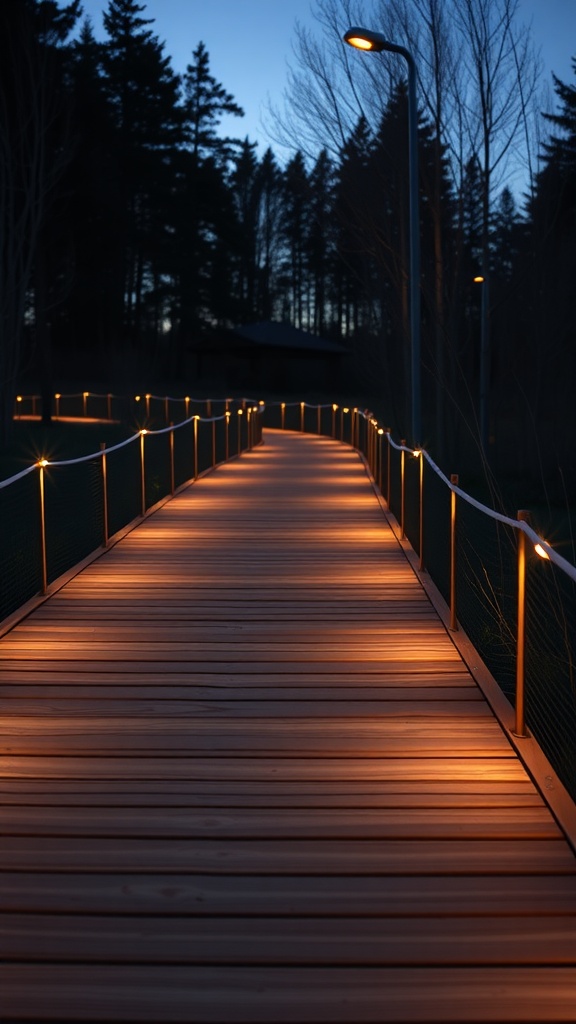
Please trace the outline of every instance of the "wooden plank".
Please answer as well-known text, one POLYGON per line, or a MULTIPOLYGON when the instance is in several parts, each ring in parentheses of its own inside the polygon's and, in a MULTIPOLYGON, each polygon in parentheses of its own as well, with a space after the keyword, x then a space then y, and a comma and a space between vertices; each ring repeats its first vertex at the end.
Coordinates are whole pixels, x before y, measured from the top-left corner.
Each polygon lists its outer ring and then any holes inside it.
POLYGON ((576 1001, 576 968, 555 966, 451 968, 359 968, 203 967, 180 966, 30 965, 0 965, 0 983, 6 1016, 16 1019, 45 1019, 47 1006, 54 1021, 163 1022, 167 1024, 281 1024, 301 1024, 312 1020, 329 1024, 413 1024, 424 1021, 440 1021, 444 1024, 561 1024, 573 1024, 576 1001))
POLYGON ((509 840, 515 838, 561 839, 562 834, 545 806, 513 807, 411 807, 408 815, 405 808, 320 808, 276 809, 272 816, 268 808, 211 808, 209 815, 205 808, 102 808, 91 806, 86 808, 63 809, 48 807, 24 808, 10 807, 3 810, 3 836, 83 837, 91 835, 106 837, 151 838, 264 839, 372 840, 376 839, 403 840, 407 839, 438 840, 456 837, 460 840, 479 839, 509 840))
POLYGON ((71 915, 4 914, 0 917, 0 957, 4 962, 25 960, 76 963, 98 962, 202 965, 213 964, 337 966, 420 966, 435 967, 471 965, 517 965, 549 963, 558 966, 576 966, 576 930, 573 916, 539 916, 535 919, 499 916, 497 931, 490 919, 475 917, 347 917, 341 922, 312 917, 265 917, 176 918, 157 915, 152 919, 71 915))
POLYGON ((571 889, 576 875, 576 859, 563 839, 502 838, 425 840, 345 840, 281 839, 253 840, 179 839, 85 838, 72 836, 68 838, 0 837, 0 857, 5 871, 113 872, 180 874, 186 871, 218 875, 348 875, 478 875, 568 875, 571 889))
POLYGON ((416 700, 420 714, 440 718, 448 712, 455 718, 486 719, 490 713, 475 691, 444 690, 442 699, 427 700, 429 693, 423 688, 416 688, 407 695, 401 689, 391 691, 390 700, 387 693, 370 695, 374 699, 355 699, 359 695, 349 688, 331 702, 319 699, 321 694, 304 688, 286 690, 285 695, 269 700, 269 690, 264 688, 243 688, 243 700, 239 700, 237 690, 207 688, 202 692, 192 692, 189 699, 173 699, 156 689, 146 695, 144 687, 134 687, 131 695, 128 687, 109 689, 108 694, 98 699, 99 687, 76 687, 72 695, 67 687, 47 687, 33 689, 29 687, 16 698, 0 699, 0 714, 12 720, 25 714, 27 719, 52 717, 84 719, 91 714, 94 718, 148 716, 161 713, 162 717, 173 716, 179 718, 215 717, 253 720, 279 714, 286 718, 345 718, 358 716, 363 712, 368 715, 407 716, 416 700), (402 695, 404 699, 393 698, 402 695))
POLYGON ((276 758, 263 756, 258 758, 221 756, 213 758, 171 756, 168 750, 164 756, 153 759, 146 756, 118 757, 54 757, 7 755, 3 757, 3 778, 75 778, 92 779, 96 774, 99 779, 147 779, 152 771, 154 778, 166 780, 184 780, 209 781, 222 780, 321 781, 346 780, 377 781, 383 778, 392 781, 484 780, 495 783, 525 779, 525 771, 514 757, 499 758, 465 757, 381 758, 291 757, 276 758))
POLYGON ((18 804, 22 806, 38 804, 122 806, 266 806, 271 807, 296 806, 372 806, 376 807, 449 806, 473 807, 526 806, 542 806, 544 801, 526 775, 508 781, 450 779, 409 781, 381 779, 374 781, 331 780, 311 783, 307 780, 292 782, 252 780, 248 781, 226 778, 219 782, 210 779, 162 780, 85 779, 75 780, 69 777, 58 779, 33 778, 29 780, 17 776, 11 779, 0 779, 0 804, 18 804))
POLYGON ((172 874, 29 873, 15 871, 0 873, 0 912, 121 915, 218 917, 224 915, 241 915, 259 920, 269 916, 322 916, 329 920, 385 915, 389 918, 424 916, 485 917, 496 931, 502 917, 508 915, 537 922, 541 916, 567 916, 573 927, 576 910, 576 886, 568 887, 566 877, 553 875, 521 876, 383 876, 255 876, 172 874))

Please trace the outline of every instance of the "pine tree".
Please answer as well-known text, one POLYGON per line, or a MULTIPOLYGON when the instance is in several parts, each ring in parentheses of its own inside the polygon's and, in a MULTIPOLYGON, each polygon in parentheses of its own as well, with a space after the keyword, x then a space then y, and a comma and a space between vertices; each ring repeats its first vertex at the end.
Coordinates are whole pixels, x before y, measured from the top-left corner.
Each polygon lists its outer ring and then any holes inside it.
POLYGON ((180 81, 171 68, 170 58, 164 55, 164 46, 148 27, 153 20, 141 17, 144 7, 133 0, 111 0, 103 20, 108 37, 103 50, 104 85, 113 123, 111 154, 117 169, 118 193, 118 230, 122 237, 116 272, 118 283, 118 299, 123 305, 123 336, 139 344, 147 325, 149 335, 156 341, 154 328, 162 321, 162 313, 153 307, 158 293, 157 283, 164 272, 162 261, 167 226, 165 212, 173 186, 172 165, 175 152, 182 141, 182 111, 180 105, 180 81))
POLYGON ((184 81, 185 147, 179 159, 180 216, 176 231, 180 309, 179 358, 183 358, 185 348, 216 324, 230 323, 235 317, 237 306, 229 300, 233 290, 233 251, 236 234, 235 214, 230 186, 232 159, 239 146, 238 141, 221 137, 217 131, 224 114, 240 117, 244 114, 232 97, 210 72, 209 53, 201 41, 193 53, 193 62, 187 66, 184 81))
POLYGON ((51 0, 7 0, 0 9, 0 337, 0 445, 10 437, 14 396, 22 363, 25 322, 30 313, 29 298, 33 287, 37 352, 41 353, 44 378, 48 379, 50 362, 47 315, 49 283, 47 262, 48 226, 55 207, 60 181, 74 149, 69 130, 69 92, 65 78, 63 57, 64 43, 78 16, 79 0, 60 8, 51 0))

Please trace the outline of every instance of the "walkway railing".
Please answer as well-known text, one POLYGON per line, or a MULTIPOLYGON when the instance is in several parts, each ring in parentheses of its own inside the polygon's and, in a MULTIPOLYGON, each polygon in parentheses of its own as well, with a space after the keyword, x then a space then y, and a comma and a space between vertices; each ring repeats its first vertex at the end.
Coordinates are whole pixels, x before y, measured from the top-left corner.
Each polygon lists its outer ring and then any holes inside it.
POLYGON ((431 578, 448 606, 450 629, 463 629, 514 708, 516 736, 523 738, 531 731, 572 797, 576 800, 576 568, 531 528, 528 511, 519 510, 515 519, 487 507, 460 488, 456 474, 448 478, 427 453, 393 440, 389 429, 379 424, 369 411, 335 404, 319 405, 297 402, 266 405, 265 425, 328 435, 352 445, 364 455, 376 486, 397 521, 400 539, 406 538, 418 556, 417 568, 431 578))
MULTIPOLYGON (((253 447, 261 438, 261 418, 258 405, 248 399, 232 400, 159 399, 150 395, 129 400, 111 396, 84 394, 58 397, 61 417, 109 419, 121 413, 133 412, 141 401, 147 424, 162 415, 169 420, 180 412, 181 420, 156 429, 144 425, 124 441, 79 458, 55 461, 43 455, 23 471, 0 483, 0 520, 4 526, 0 534, 0 621, 5 620, 38 594, 43 595, 54 581, 145 516, 151 509, 203 473, 253 447)), ((22 396, 18 406, 21 415, 38 415, 39 398, 22 396)))
MULTIPOLYGON (((447 477, 425 451, 416 451, 393 440, 389 429, 380 425, 369 411, 333 403, 313 405, 306 402, 257 403, 252 400, 174 398, 147 394, 129 399, 83 392, 76 395, 55 395, 55 410, 60 417, 124 418, 141 408, 147 419, 163 420, 166 425, 157 430, 143 428, 122 443, 79 459, 56 463, 42 457, 22 473, 0 484, 0 513, 4 528, 0 541, 0 621, 87 556, 198 475, 260 442, 262 425, 325 435, 354 446, 364 456, 377 488, 396 520, 400 539, 406 539, 417 554, 419 570, 429 575, 447 603, 451 630, 463 629, 515 710, 515 733, 520 737, 532 732, 570 794, 576 799, 576 692, 574 666, 576 659, 576 569, 530 527, 528 513, 521 509, 514 520, 482 504, 459 487, 457 476, 447 477), (170 420, 184 417, 174 426, 170 420)), ((35 396, 19 396, 15 416, 38 416, 40 404, 35 396)))

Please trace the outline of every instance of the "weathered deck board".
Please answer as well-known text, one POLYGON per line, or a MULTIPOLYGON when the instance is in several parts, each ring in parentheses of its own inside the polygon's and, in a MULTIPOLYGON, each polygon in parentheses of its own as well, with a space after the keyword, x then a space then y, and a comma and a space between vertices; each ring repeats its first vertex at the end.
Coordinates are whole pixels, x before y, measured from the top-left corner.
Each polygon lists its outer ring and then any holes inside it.
POLYGON ((264 446, 204 478, 169 503, 0 640, 0 1019, 10 1021, 300 1024, 553 1022, 576 1020, 576 857, 454 646, 382 515, 356 453, 331 440, 270 432, 264 446))

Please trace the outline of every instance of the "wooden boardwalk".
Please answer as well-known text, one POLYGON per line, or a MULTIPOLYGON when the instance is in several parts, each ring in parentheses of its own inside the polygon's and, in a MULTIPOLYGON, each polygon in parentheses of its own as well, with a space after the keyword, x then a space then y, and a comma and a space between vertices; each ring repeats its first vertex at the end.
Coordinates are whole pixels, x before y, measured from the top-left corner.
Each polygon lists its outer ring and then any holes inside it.
POLYGON ((358 455, 333 440, 267 431, 264 445, 187 488, 1 639, 0 1021, 300 1024, 551 1022, 576 1020, 576 857, 478 688, 384 518, 358 455))

